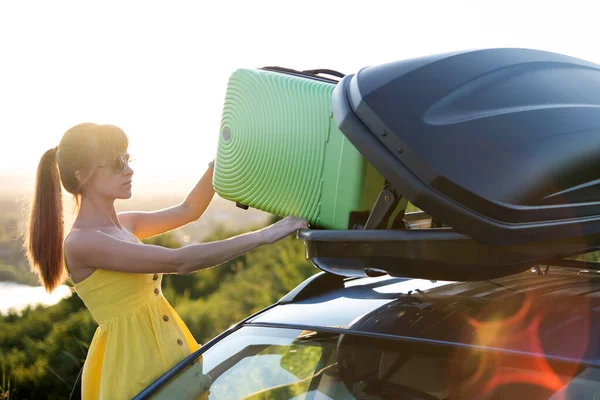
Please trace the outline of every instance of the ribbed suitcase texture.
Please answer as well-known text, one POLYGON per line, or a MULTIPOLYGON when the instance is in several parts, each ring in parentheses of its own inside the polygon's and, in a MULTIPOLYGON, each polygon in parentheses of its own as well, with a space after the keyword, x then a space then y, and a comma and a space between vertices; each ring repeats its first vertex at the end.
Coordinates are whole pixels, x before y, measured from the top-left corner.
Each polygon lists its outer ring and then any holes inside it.
POLYGON ((224 104, 213 184, 219 196, 237 203, 281 216, 293 215, 306 218, 312 225, 330 229, 348 229, 350 213, 370 210, 385 182, 380 173, 372 167, 338 129, 332 115, 331 98, 336 83, 265 70, 239 69, 230 76, 224 104))

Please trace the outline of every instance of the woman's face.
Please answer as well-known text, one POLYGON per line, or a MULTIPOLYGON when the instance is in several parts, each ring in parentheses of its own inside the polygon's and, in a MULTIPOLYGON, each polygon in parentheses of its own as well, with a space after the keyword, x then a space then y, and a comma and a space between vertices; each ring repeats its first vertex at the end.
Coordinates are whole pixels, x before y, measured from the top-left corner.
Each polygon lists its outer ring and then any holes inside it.
POLYGON ((93 175, 84 190, 90 194, 95 193, 103 197, 118 199, 127 199, 131 197, 132 193, 132 179, 133 171, 129 164, 131 156, 127 153, 121 153, 115 159, 106 160, 96 167, 93 175))

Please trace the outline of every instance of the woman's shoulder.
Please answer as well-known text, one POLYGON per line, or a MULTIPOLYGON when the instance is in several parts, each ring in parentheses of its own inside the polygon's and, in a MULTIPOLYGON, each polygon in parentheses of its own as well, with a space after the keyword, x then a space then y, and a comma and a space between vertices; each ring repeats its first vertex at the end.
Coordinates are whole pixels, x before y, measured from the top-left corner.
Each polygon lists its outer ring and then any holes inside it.
POLYGON ((95 248, 102 245, 101 242, 103 237, 111 236, 97 229, 90 229, 72 228, 63 240, 63 251, 65 260, 70 268, 70 271, 79 267, 80 262, 86 259, 88 255, 93 256, 95 248))
POLYGON ((75 228, 70 230, 66 236, 64 237, 63 244, 65 255, 73 253, 73 251, 77 252, 77 250, 83 247, 88 247, 93 244, 93 239, 98 236, 98 231, 87 229, 81 229, 75 228))
POLYGON ((75 228, 70 230, 64 238, 63 243, 63 247, 66 254, 73 253, 77 253, 81 251, 85 251, 93 247, 97 240, 103 236, 99 235, 107 235, 103 232, 95 229, 83 229, 75 228))
POLYGON ((104 268, 118 270, 125 270, 128 272, 127 268, 122 268, 120 259, 122 255, 133 254, 139 254, 140 250, 131 246, 137 246, 143 243, 133 234, 123 229, 116 229, 84 228, 73 227, 65 237, 63 242, 64 256, 66 262, 72 270, 78 268, 85 268, 90 270, 98 268, 104 268))
POLYGON ((96 272, 102 268, 103 263, 98 261, 105 259, 111 251, 110 244, 115 245, 122 241, 139 243, 139 239, 129 232, 131 236, 127 236, 126 232, 121 231, 121 238, 115 235, 97 228, 79 228, 73 227, 65 237, 63 244, 64 262, 70 277, 76 284, 84 281, 96 272))

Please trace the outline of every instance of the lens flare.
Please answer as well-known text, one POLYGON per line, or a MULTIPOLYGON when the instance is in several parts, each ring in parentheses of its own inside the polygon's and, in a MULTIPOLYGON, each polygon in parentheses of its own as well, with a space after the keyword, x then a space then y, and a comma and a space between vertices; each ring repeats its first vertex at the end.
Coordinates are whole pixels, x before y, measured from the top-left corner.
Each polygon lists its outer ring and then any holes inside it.
MULTIPOLYGON (((511 384, 521 384, 534 385, 557 393, 558 399, 565 395, 565 388, 578 371, 578 365, 561 367, 560 374, 555 371, 546 356, 548 349, 544 349, 543 343, 554 343, 553 349, 558 348, 557 344, 565 344, 557 350, 560 354, 549 353, 577 359, 583 357, 588 343, 589 319, 589 307, 586 302, 583 312, 573 312, 577 317, 558 320, 550 318, 553 308, 560 307, 569 308, 567 304, 554 304, 550 301, 541 301, 532 295, 527 295, 514 313, 507 315, 509 310, 494 310, 494 312, 480 312, 476 318, 466 317, 472 335, 469 341, 477 347, 491 349, 486 351, 470 350, 466 363, 475 363, 472 375, 463 382, 463 389, 468 390, 473 397, 484 396, 500 386, 511 384), (528 353, 525 357, 504 350, 514 350, 520 353, 528 353), (487 316, 484 320, 478 319, 483 315, 487 316), (540 330, 540 326, 545 323, 544 329, 540 330), (540 337, 542 331, 546 336, 540 337)), ((583 304, 579 302, 574 307, 579 309, 583 304)))

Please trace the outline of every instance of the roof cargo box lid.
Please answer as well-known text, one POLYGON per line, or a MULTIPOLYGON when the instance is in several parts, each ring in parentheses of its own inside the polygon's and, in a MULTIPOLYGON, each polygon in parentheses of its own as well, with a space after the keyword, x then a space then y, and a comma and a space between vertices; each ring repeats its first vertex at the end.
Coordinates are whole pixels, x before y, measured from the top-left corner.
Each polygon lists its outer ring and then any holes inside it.
POLYGON ((457 230, 481 242, 498 245, 513 245, 590 236, 600 232, 600 66, 586 61, 559 54, 529 49, 489 49, 438 55, 369 67, 342 79, 333 92, 332 103, 335 120, 342 132, 363 155, 395 188, 413 204, 457 230))

